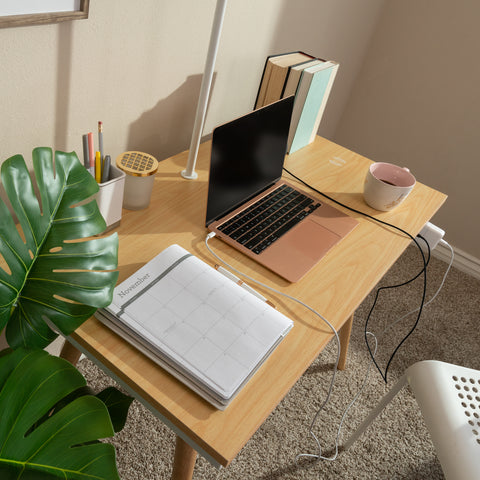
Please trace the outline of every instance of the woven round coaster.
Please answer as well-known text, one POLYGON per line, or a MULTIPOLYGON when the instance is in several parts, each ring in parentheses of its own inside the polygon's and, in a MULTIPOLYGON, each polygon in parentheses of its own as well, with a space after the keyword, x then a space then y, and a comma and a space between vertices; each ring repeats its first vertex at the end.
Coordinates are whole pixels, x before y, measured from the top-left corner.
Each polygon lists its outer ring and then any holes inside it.
POLYGON ((155 174, 158 168, 158 161, 152 156, 143 152, 133 151, 128 151, 119 155, 116 160, 117 167, 124 171, 128 175, 143 177, 155 174))

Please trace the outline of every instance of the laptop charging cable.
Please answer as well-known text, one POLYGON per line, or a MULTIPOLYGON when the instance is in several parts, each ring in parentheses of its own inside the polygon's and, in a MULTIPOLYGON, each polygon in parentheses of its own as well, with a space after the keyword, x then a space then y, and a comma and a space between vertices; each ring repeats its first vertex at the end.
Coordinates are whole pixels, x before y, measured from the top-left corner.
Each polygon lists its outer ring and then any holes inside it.
MULTIPOLYGON (((454 258, 454 253, 453 249, 449 243, 442 239, 441 239, 436 243, 439 243, 450 250, 450 259, 439 286, 436 291, 428 301, 424 303, 424 308, 428 307, 437 297, 442 289, 444 285, 449 272, 453 264, 454 258)), ((376 337, 372 332, 366 332, 371 336, 376 338, 376 347, 379 340, 392 328, 400 322, 411 315, 418 312, 418 307, 410 311, 400 317, 390 324, 380 333, 380 337, 376 337)), ((433 250, 430 243, 425 239, 425 241, 429 248, 433 250)))
MULTIPOLYGON (((392 288, 397 288, 408 284, 412 282, 422 275, 423 277, 423 287, 422 298, 415 324, 394 350, 383 373, 376 360, 366 338, 367 347, 374 363, 378 371, 387 384, 387 376, 390 365, 396 353, 401 346, 413 332, 417 326, 421 316, 425 300, 427 280, 427 274, 426 270, 428 263, 423 249, 419 242, 420 238, 416 238, 403 229, 393 224, 384 221, 366 213, 352 207, 348 206, 315 188, 299 177, 294 174, 284 167, 283 170, 292 177, 305 186, 334 203, 348 210, 363 216, 375 222, 400 232, 409 238, 417 247, 421 257, 422 267, 419 273, 409 280, 401 284, 389 287, 384 287, 381 289, 392 288)), ((366 320, 365 327, 366 332, 368 323, 374 307, 378 298, 379 291, 377 289, 377 293, 374 304, 366 320)))
MULTIPOLYGON (((418 312, 419 307, 403 315, 390 324, 377 336, 373 333, 367 330, 364 335, 367 337, 371 337, 374 344, 373 352, 371 350, 371 358, 366 371, 364 379, 358 391, 351 402, 346 408, 343 414, 340 425, 342 425, 348 412, 351 409, 365 389, 367 384, 371 369, 375 362, 375 357, 379 346, 379 342, 388 331, 400 322, 411 315, 418 312)), ((440 238, 438 241, 434 241, 433 246, 435 246, 439 243, 450 249, 450 260, 444 274, 441 282, 436 291, 428 301, 424 303, 424 308, 428 307, 438 296, 443 287, 454 260, 454 252, 452 247, 444 240, 440 238)), ((425 241, 427 250, 433 249, 425 238, 418 236, 425 241)), ((439 231, 438 227, 434 227, 437 229, 437 233, 439 231)), ((306 455, 309 456, 316 456, 314 455, 306 455)))
POLYGON ((335 328, 327 319, 314 309, 305 303, 298 299, 257 280, 250 276, 240 271, 228 263, 215 253, 208 244, 209 240, 215 236, 215 232, 210 232, 206 237, 205 244, 210 254, 229 269, 234 271, 235 273, 264 288, 293 301, 299 304, 320 318, 330 329, 334 335, 337 348, 336 359, 334 364, 333 371, 326 397, 318 410, 311 423, 309 432, 317 444, 319 451, 319 455, 313 455, 305 454, 308 456, 313 456, 318 460, 327 460, 332 461, 336 459, 338 455, 339 447, 338 443, 342 424, 340 424, 335 441, 335 451, 332 457, 326 457, 322 455, 322 449, 319 441, 313 430, 320 412, 325 408, 329 401, 332 393, 340 358, 341 349, 339 335, 335 328))
MULTIPOLYGON (((334 384, 340 356, 340 343, 337 331, 326 319, 312 308, 299 300, 275 289, 241 272, 214 253, 207 242, 216 235, 213 231, 207 235, 205 242, 208 250, 219 261, 240 275, 267 289, 292 300, 304 306, 322 319, 334 333, 336 339, 337 349, 337 356, 327 395, 324 401, 317 411, 310 425, 309 432, 316 443, 318 448, 318 454, 303 453, 299 454, 294 458, 296 462, 303 457, 312 458, 318 461, 322 460, 333 461, 338 457, 339 451, 339 441, 344 422, 350 409, 352 408, 366 387, 372 366, 376 365, 375 358, 377 352, 379 339, 371 332, 366 329, 365 333, 365 337, 371 337, 374 343, 373 351, 369 346, 369 352, 371 356, 364 379, 358 391, 352 400, 345 409, 340 420, 335 439, 335 451, 331 457, 322 456, 322 448, 319 440, 313 430, 320 414, 324 409, 330 399, 334 384)), ((430 242, 432 242, 432 250, 439 243, 449 248, 451 253, 451 258, 440 285, 435 294, 426 302, 422 302, 421 306, 405 314, 384 329, 380 336, 380 340, 387 331, 406 318, 432 303, 441 291, 454 260, 454 253, 452 247, 442 238, 444 232, 436 227, 432 229, 428 223, 418 236, 418 238, 424 242, 427 252, 427 260, 423 257, 426 264, 428 264, 430 259, 430 242), (421 233, 426 233, 430 241, 423 237, 421 233), (429 235, 430 230, 433 230, 433 234, 429 235), (441 238, 436 238, 440 235, 441 231, 441 238)), ((423 271, 405 283, 409 283, 419 277, 423 271)), ((404 340, 412 333, 418 322, 418 318, 414 327, 404 340)), ((420 248, 419 242, 415 242, 419 248, 420 248)), ((395 351, 400 347, 400 344, 395 351)))
MULTIPOLYGON (((358 391, 345 409, 342 415, 337 432, 336 441, 338 446, 341 430, 348 414, 366 388, 371 369, 374 365, 374 361, 379 345, 379 341, 390 329, 409 316, 417 312, 418 312, 419 307, 405 314, 386 327, 381 333, 379 337, 372 333, 373 332, 366 331, 366 336, 371 337, 374 344, 373 350, 371 353, 372 357, 369 362, 367 368, 364 378, 358 391)), ((423 306, 427 307, 436 299, 443 287, 454 260, 454 253, 452 248, 445 240, 441 239, 436 243, 440 243, 450 249, 451 255, 449 263, 438 288, 434 294, 423 306)), ((317 460, 324 459, 321 455, 313 454, 298 454, 296 460, 301 457, 313 458, 317 460)), ((320 410, 315 416, 312 426, 316 423, 320 410)), ((429 247, 429 242, 425 240, 428 249, 429 247)), ((328 460, 336 460, 333 456, 332 458, 328 458, 328 460)), ((310 432, 314 437, 316 439, 312 432, 310 432)), ((340 446, 340 453, 342 450, 340 446)))

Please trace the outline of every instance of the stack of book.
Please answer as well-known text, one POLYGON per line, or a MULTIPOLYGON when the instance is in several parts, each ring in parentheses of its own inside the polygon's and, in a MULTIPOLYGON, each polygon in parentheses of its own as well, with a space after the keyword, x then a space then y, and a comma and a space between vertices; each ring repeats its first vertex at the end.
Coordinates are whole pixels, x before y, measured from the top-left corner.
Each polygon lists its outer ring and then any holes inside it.
POLYGON ((98 319, 218 409, 225 409, 242 388, 291 329, 294 323, 248 288, 211 267, 178 245, 171 245, 134 274, 115 288, 111 305, 95 312, 98 319))
POLYGON ((316 136, 334 80, 338 70, 338 63, 317 58, 303 52, 292 52, 283 54, 269 56, 266 61, 255 105, 255 109, 259 108, 289 96, 295 95, 295 100, 288 140, 287 149, 288 153, 292 153, 312 142, 316 136))

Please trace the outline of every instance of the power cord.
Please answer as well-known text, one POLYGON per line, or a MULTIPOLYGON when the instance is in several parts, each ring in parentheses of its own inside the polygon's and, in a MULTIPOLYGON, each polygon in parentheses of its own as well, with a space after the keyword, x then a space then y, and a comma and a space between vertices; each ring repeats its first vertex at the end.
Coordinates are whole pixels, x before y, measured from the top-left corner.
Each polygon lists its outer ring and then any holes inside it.
POLYGON ((409 280, 396 285, 380 287, 377 289, 374 301, 366 319, 364 328, 365 334, 365 342, 372 360, 377 369, 386 383, 387 383, 387 373, 390 365, 394 357, 401 346, 414 331, 418 325, 419 320, 425 304, 426 288, 427 284, 426 268, 430 260, 430 256, 431 254, 429 244, 422 236, 418 237, 424 240, 428 250, 428 255, 426 261, 424 257, 424 268, 416 275, 409 280), (382 373, 368 342, 368 324, 377 302, 381 291, 389 289, 397 288, 408 285, 417 279, 423 272, 423 287, 421 304, 419 308, 413 311, 418 311, 418 314, 413 326, 395 348, 387 363, 384 374, 382 373))
MULTIPOLYGON (((438 242, 450 249, 450 260, 447 267, 440 284, 437 290, 433 296, 424 304, 424 308, 431 304, 436 298, 442 289, 443 287, 449 272, 453 264, 454 258, 454 251, 450 244, 442 239, 438 242)), ((409 316, 417 312, 418 308, 410 311, 403 315, 392 323, 387 326, 381 333, 379 338, 381 339, 385 333, 397 324, 409 316)), ((368 332, 371 335, 375 337, 374 333, 368 332)))
MULTIPOLYGON (((344 411, 340 425, 342 425, 348 412, 358 399, 363 392, 367 384, 371 368, 374 363, 374 359, 378 348, 379 341, 388 330, 409 316, 417 312, 419 309, 417 308, 403 315, 389 325, 381 332, 379 337, 368 331, 364 332, 366 336, 371 336, 375 344, 371 360, 369 363, 364 379, 358 391, 353 399, 344 411)), ((432 303, 437 297, 443 287, 454 260, 454 252, 452 247, 443 239, 438 242, 450 249, 451 254, 450 261, 445 271, 441 282, 436 292, 424 305, 425 308, 432 303)), ((429 249, 429 243, 425 240, 426 245, 429 249)))
POLYGON ((353 212, 359 214, 376 222, 399 231, 411 239, 418 248, 421 255, 423 266, 420 272, 411 279, 401 284, 389 287, 382 287, 378 289, 375 299, 374 304, 367 317, 365 325, 365 332, 367 331, 368 323, 378 298, 380 289, 393 288, 397 288, 412 282, 423 274, 423 290, 421 303, 418 312, 417 319, 413 327, 401 341, 392 354, 383 373, 369 345, 366 332, 365 339, 369 353, 378 371, 387 384, 387 376, 390 365, 397 351, 415 329, 418 323, 422 313, 425 301, 426 287, 427 280, 426 271, 430 255, 428 253, 428 261, 425 257, 423 250, 415 237, 413 237, 410 233, 399 227, 379 219, 359 210, 353 208, 342 203, 312 186, 299 177, 294 174, 284 167, 284 171, 292 177, 307 187, 336 204, 353 212))
POLYGON ((339 362, 341 349, 338 333, 332 324, 318 312, 314 309, 300 300, 259 281, 248 275, 240 271, 228 263, 214 252, 209 246, 208 241, 216 235, 213 231, 206 236, 205 243, 208 250, 216 259, 241 276, 246 278, 260 286, 261 286, 275 293, 298 303, 316 315, 324 322, 325 322, 332 331, 335 337, 337 348, 337 353, 332 376, 326 398, 318 410, 311 423, 310 430, 310 434, 316 442, 319 450, 319 455, 302 454, 298 455, 297 458, 301 456, 312 456, 320 460, 322 459, 332 461, 336 459, 338 455, 338 442, 343 421, 343 417, 338 429, 335 441, 335 454, 331 457, 326 457, 321 454, 322 450, 320 442, 314 433, 313 429, 319 414, 327 404, 330 398, 332 393, 339 362))
POLYGON ((429 301, 425 303, 426 281, 426 269, 431 257, 430 245, 422 235, 417 236, 425 242, 428 254, 426 259, 419 244, 410 234, 395 226, 364 213, 351 208, 321 193, 285 169, 291 175, 305 185, 338 204, 348 209, 403 232, 412 239, 420 250, 424 264, 423 269, 411 279, 398 285, 389 287, 381 287, 377 291, 374 303, 370 311, 365 327, 365 338, 371 359, 365 377, 359 390, 342 414, 335 439, 335 453, 330 457, 322 456, 322 448, 319 440, 313 430, 320 414, 328 403, 332 393, 340 356, 340 341, 336 330, 333 325, 314 309, 294 297, 279 291, 238 270, 220 257, 209 247, 208 242, 216 234, 212 232, 207 235, 205 242, 208 251, 219 261, 238 274, 267 289, 292 300, 300 304, 321 318, 329 327, 335 335, 337 347, 337 356, 327 395, 324 401, 317 411, 310 425, 309 432, 317 445, 319 454, 298 454, 295 458, 296 463, 300 457, 315 458, 317 462, 321 460, 334 461, 338 457, 339 449, 339 439, 346 416, 366 387, 372 365, 376 365, 386 383, 386 374, 389 366, 395 354, 403 343, 413 332, 417 326, 422 310, 435 300, 442 288, 453 263, 454 255, 452 247, 443 239, 439 242, 451 250, 451 258, 440 285, 436 292, 429 301), (424 273, 424 287, 421 306, 407 313, 385 328, 381 334, 380 339, 391 328, 407 317, 418 312, 418 316, 414 325, 397 347, 390 358, 384 376, 381 372, 376 362, 375 357, 378 347, 378 338, 371 332, 367 330, 368 321, 377 301, 379 293, 382 288, 396 288, 411 283, 424 273), (375 344, 373 353, 368 341, 368 336, 372 337, 375 344))

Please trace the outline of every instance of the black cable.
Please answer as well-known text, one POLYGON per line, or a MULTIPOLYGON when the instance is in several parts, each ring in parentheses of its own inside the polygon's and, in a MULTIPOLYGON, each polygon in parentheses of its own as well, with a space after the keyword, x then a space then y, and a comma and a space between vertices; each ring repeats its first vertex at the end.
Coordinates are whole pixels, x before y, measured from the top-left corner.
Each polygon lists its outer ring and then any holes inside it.
POLYGON ((424 253, 420 245, 415 238, 411 234, 399 227, 374 217, 368 214, 344 204, 315 188, 294 174, 284 167, 284 171, 301 183, 315 192, 340 206, 363 216, 383 225, 393 228, 407 236, 415 243, 419 250, 423 261, 423 267, 420 272, 411 279, 401 284, 388 287, 380 287, 377 291, 373 305, 367 317, 365 324, 365 339, 369 353, 377 369, 384 380, 387 384, 387 375, 389 367, 396 353, 401 346, 413 332, 417 326, 422 313, 426 294, 426 284, 427 280, 426 271, 427 266, 430 260, 430 248, 427 241, 423 237, 419 236, 427 244, 428 254, 428 260, 426 260, 424 253), (408 284, 414 281, 422 274, 424 275, 422 301, 418 313, 417 318, 412 328, 397 346, 391 356, 383 373, 376 361, 367 339, 367 326, 372 313, 377 301, 380 290, 390 288, 397 288, 408 284))
POLYGON ((416 328, 418 324, 425 301, 426 291, 426 268, 430 260, 430 248, 428 242, 420 235, 417 236, 426 242, 428 253, 424 268, 415 276, 409 280, 397 285, 380 287, 377 289, 374 301, 365 322, 364 332, 365 342, 371 357, 377 369, 386 383, 387 383, 387 373, 391 362, 401 346, 413 332, 416 328), (424 286, 422 296, 421 306, 415 322, 413 326, 407 334, 401 341, 394 350, 389 359, 384 373, 383 375, 371 350, 368 340, 368 323, 370 319, 377 302, 379 295, 382 290, 402 287, 415 281, 423 272, 424 276, 424 286))

